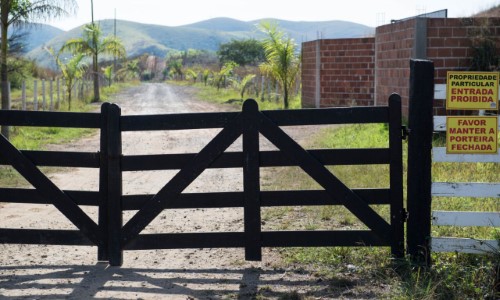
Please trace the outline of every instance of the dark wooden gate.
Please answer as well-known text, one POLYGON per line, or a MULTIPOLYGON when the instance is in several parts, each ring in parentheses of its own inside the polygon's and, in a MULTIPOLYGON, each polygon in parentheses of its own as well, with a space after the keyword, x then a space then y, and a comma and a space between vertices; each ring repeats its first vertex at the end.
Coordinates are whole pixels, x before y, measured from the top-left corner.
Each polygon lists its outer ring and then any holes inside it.
MULTIPOLYGON (((92 116, 95 127, 101 129, 101 152, 92 154, 77 154, 73 157, 66 156, 66 164, 72 164, 79 159, 86 159, 89 167, 99 167, 101 185, 97 204, 85 193, 56 190, 47 195, 51 198, 56 193, 60 199, 52 202, 80 229, 80 233, 73 233, 71 242, 61 231, 57 237, 46 231, 34 232, 31 239, 12 238, 10 231, 0 231, 0 242, 37 242, 40 236, 53 236, 45 239, 64 244, 81 241, 99 246, 99 260, 109 260, 111 265, 122 265, 123 250, 190 248, 215 248, 244 247, 247 260, 261 260, 261 247, 330 246, 390 246, 395 257, 404 256, 404 212, 403 203, 401 101, 399 95, 391 95, 388 107, 371 107, 314 109, 283 111, 259 111, 255 100, 246 100, 242 113, 211 113, 133 116, 120 116, 120 107, 104 103, 100 117, 92 116), (352 123, 386 123, 389 127, 389 147, 372 149, 333 149, 305 150, 282 130, 282 126, 340 124, 352 123), (261 231, 261 207, 278 206, 307 206, 312 205, 343 205, 367 226, 370 230, 308 231, 261 231), (178 233, 140 234, 164 209, 195 208, 217 208, 222 207, 244 207, 244 232, 178 233), (131 131, 223 128, 198 154, 123 155, 121 149, 121 133, 131 131), (319 184, 324 190, 306 191, 260 191, 260 167, 298 166, 319 184), (350 189, 325 167, 329 165, 361 165, 366 164, 389 164, 390 188, 350 189), (210 168, 243 168, 244 191, 240 192, 208 193, 182 193, 203 171, 210 168), (180 170, 156 195, 122 195, 122 172, 131 171, 166 170, 180 170), (99 225, 88 221, 77 205, 81 203, 99 205, 99 225), (261 151, 259 145, 259 132, 276 146, 279 151, 261 151), (371 205, 390 205, 390 218, 389 222, 375 212, 371 205), (243 150, 239 152, 225 152, 239 136, 243 136, 243 150), (128 222, 123 224, 123 210, 139 210, 128 222)), ((27 191, 0 190, 0 201, 11 202, 27 191)), ((17 118, 11 117, 4 121, 8 111, 0 114, 0 125, 15 125, 17 118)), ((41 159, 30 153, 20 153, 16 157, 24 157, 34 166, 41 159)), ((1 157, 0 162, 17 166, 15 159, 1 157)), ((15 151, 3 138, 0 148, 15 151)), ((50 182, 42 181, 39 186, 50 186, 50 182)))

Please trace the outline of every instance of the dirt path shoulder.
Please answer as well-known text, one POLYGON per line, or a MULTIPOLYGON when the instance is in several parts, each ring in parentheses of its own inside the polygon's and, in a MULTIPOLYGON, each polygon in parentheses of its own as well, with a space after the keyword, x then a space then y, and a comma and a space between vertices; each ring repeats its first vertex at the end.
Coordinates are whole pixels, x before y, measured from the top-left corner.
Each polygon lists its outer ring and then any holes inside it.
MULTIPOLYGON (((319 279, 310 271, 282 267, 277 249, 264 249, 263 262, 245 262, 243 249, 206 249, 125 251, 123 267, 112 267, 96 261, 96 247, 87 247, 32 245, 0 245, 0 295, 7 298, 24 299, 84 299, 88 298, 141 299, 251 299, 258 297, 265 299, 278 298, 296 292, 323 299, 329 285, 319 279)), ((112 100, 122 107, 122 115, 224 111, 232 108, 195 100, 191 88, 160 84, 145 84, 121 93, 112 100)), ((190 209, 165 211, 146 228, 144 232, 184 232, 243 231, 243 209, 220 209, 190 209)), ((131 133, 123 133, 123 154, 191 153, 199 150, 216 134, 218 130, 199 130, 194 131, 131 133)), ((24 205, 6 204, 0 211, 0 228, 33 228, 74 229, 75 227, 50 205, 24 205)), ((236 191, 242 189, 242 174, 240 169, 205 171, 185 192, 199 192, 236 191)), ((124 194, 156 193, 176 172, 156 171, 152 172, 128 172, 123 176, 124 194)), ((51 173, 50 177, 61 189, 74 190, 97 190, 98 174, 97 170, 73 169, 68 171, 51 173)), ((78 140, 68 145, 58 145, 51 148, 71 151, 98 151, 98 136, 78 140)), ((87 213, 96 221, 96 209, 84 208, 87 213)), ((295 133, 304 137, 310 134, 296 129, 295 133)), ((132 212, 124 214, 125 223, 131 216, 132 212)), ((232 149, 238 149, 240 143, 236 142, 232 149)))

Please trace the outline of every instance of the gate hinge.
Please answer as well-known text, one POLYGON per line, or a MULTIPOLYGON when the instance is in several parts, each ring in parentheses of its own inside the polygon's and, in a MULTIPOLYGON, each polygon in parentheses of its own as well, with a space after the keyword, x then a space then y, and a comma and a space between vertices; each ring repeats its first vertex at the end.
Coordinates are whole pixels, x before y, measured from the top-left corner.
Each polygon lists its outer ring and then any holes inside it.
POLYGON ((409 217, 409 214, 407 210, 403 208, 401 212, 402 216, 402 220, 403 222, 407 222, 409 217))
POLYGON ((407 140, 407 139, 411 132, 411 129, 407 128, 407 126, 403 126, 405 125, 401 126, 402 134, 402 140, 407 140))

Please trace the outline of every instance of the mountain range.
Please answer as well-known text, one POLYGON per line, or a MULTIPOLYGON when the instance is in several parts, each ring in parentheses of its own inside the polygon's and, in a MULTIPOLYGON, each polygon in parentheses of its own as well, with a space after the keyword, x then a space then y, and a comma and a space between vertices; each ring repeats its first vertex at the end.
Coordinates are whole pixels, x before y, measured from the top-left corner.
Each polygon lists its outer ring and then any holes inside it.
MULTIPOLYGON (((121 20, 116 20, 116 34, 122 41, 130 58, 146 53, 157 56, 164 57, 170 50, 180 50, 195 49, 216 51, 221 43, 226 43, 233 39, 264 38, 263 34, 255 26, 264 20, 244 21, 228 18, 215 18, 195 23, 181 26, 165 26, 139 23, 121 20)), ((285 32, 299 44, 303 42, 320 38, 351 38, 374 35, 374 28, 356 23, 344 21, 323 21, 319 22, 291 21, 272 19, 265 20, 277 22, 279 28, 285 32)), ((68 39, 81 37, 83 25, 68 31, 64 31, 48 25, 36 25, 28 28, 30 34, 26 48, 26 56, 37 61, 41 66, 53 66, 53 60, 43 48, 52 47, 57 51, 68 39)), ((104 36, 113 35, 115 20, 100 20, 99 23, 104 36)))

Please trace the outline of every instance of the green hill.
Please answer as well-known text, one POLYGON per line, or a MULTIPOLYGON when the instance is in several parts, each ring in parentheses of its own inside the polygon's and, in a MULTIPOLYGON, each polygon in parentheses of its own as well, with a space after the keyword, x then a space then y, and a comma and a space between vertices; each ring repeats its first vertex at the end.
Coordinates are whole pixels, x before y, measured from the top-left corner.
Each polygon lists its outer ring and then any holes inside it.
MULTIPOLYGON (((217 18, 187 25, 173 27, 138 23, 120 20, 117 21, 117 35, 124 43, 128 56, 135 56, 147 53, 161 57, 165 56, 172 49, 178 50, 197 49, 216 51, 221 43, 225 43, 233 39, 261 38, 262 34, 257 30, 256 26, 261 20, 250 21, 246 22, 228 18, 217 18)), ((299 43, 309 40, 316 39, 319 35, 323 38, 341 38, 367 36, 373 34, 374 28, 354 23, 342 21, 308 22, 299 22, 275 20, 281 29, 285 31, 299 43)), ((82 26, 66 32, 62 32, 50 40, 45 40, 26 55, 30 58, 34 59, 43 66, 53 66, 53 60, 42 47, 50 46, 57 50, 70 38, 76 38, 81 36, 82 26)), ((114 31, 114 20, 103 20, 99 22, 104 36, 112 35, 114 31)), ((33 34, 37 35, 37 28, 33 28, 33 34)))

